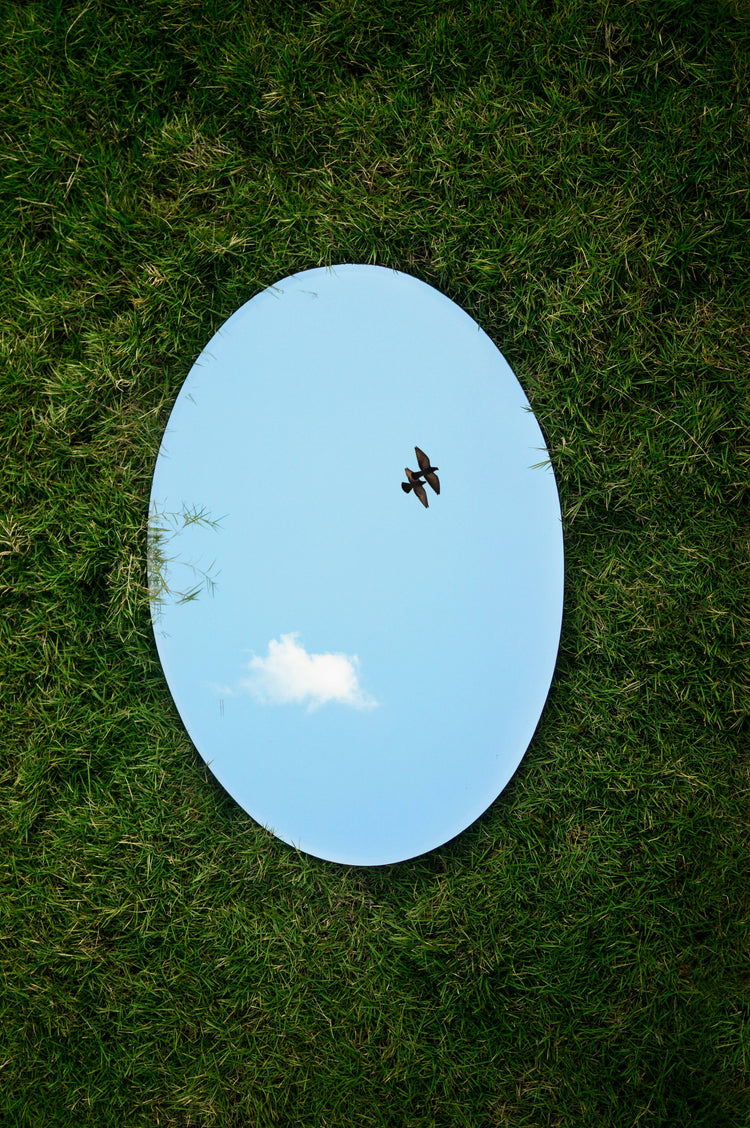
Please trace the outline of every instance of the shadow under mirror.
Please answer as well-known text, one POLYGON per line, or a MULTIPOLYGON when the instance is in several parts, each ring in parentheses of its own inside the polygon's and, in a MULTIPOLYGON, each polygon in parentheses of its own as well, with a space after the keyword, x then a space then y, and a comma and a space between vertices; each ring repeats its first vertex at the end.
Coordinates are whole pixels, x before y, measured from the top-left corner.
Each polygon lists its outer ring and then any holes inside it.
POLYGON ((175 402, 161 446, 152 484, 149 559, 152 616, 159 655, 175 704, 197 749, 225 789, 254 819, 297 848, 330 861, 371 866, 404 860, 438 847, 465 829, 494 801, 514 773, 536 728, 552 679, 560 634, 563 596, 563 542, 557 488, 541 432, 522 389, 500 351, 470 317, 442 293, 410 276, 379 267, 344 265, 301 272, 258 294, 226 321, 194 364, 175 402), (172 579, 173 557, 192 572, 186 585, 172 579))

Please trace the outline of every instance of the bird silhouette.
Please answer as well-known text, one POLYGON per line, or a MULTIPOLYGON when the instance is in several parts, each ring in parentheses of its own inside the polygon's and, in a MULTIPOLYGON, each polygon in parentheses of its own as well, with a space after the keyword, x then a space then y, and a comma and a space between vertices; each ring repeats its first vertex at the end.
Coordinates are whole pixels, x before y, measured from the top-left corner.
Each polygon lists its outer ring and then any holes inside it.
POLYGON ((414 474, 409 468, 405 468, 405 472, 408 481, 401 483, 402 489, 406 494, 413 490, 416 496, 426 508, 428 503, 426 492, 424 487, 419 480, 419 476, 414 474))
POLYGON ((415 446, 415 451, 420 471, 420 477, 423 476, 436 494, 440 494, 440 483, 436 473, 439 468, 435 466, 431 466, 430 461, 424 452, 415 446))

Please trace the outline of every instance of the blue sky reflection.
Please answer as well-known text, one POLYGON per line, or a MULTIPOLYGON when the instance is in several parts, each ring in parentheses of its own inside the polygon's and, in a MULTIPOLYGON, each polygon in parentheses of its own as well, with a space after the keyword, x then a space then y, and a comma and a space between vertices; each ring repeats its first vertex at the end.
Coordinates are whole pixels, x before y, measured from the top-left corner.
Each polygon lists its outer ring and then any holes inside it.
POLYGON ((254 297, 226 322, 196 361, 174 405, 153 478, 152 509, 177 513, 186 506, 223 518, 218 529, 195 523, 182 529, 174 550, 204 568, 214 563, 215 591, 183 604, 165 597, 154 629, 170 690, 192 739, 223 785, 250 814, 285 840, 323 858, 355 864, 390 863, 434 848, 469 825, 495 799, 515 770, 536 727, 553 674, 562 615, 563 549, 558 495, 551 467, 533 467, 547 457, 541 433, 518 381, 490 338, 450 299, 412 277, 377 267, 342 266, 303 272, 254 297), (440 467, 441 494, 428 490, 429 509, 400 489, 406 465, 416 471, 415 443, 440 467))

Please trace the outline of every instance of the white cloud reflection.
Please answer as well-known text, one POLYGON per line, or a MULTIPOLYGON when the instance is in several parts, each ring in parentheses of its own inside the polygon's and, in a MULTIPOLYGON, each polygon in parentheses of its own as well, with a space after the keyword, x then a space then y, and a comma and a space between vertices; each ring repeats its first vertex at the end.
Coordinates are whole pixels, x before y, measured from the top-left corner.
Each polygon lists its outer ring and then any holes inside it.
POLYGON ((242 687, 250 692, 258 702, 273 704, 293 703, 306 704, 311 711, 328 702, 336 702, 360 709, 369 709, 378 703, 361 689, 358 678, 358 656, 339 653, 309 654, 298 641, 298 632, 293 632, 269 641, 267 657, 254 656, 249 664, 249 676, 242 680, 242 687))

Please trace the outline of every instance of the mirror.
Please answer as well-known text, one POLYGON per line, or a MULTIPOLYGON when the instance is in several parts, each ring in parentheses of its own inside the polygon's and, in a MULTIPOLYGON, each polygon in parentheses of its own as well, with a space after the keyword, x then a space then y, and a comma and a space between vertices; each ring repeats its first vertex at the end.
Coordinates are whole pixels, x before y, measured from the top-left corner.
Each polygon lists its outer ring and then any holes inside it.
POLYGON ((470 317, 444 295, 409 275, 374 266, 344 265, 301 272, 270 287, 239 308, 216 333, 191 369, 174 405, 158 456, 151 494, 149 569, 155 638, 169 688, 192 741, 221 784, 249 815, 288 843, 319 858, 355 865, 393 864, 436 848, 468 827, 500 795, 528 747, 549 690, 560 636, 563 593, 563 540, 558 495, 544 440, 524 392, 498 349, 470 317), (414 447, 427 458, 425 475, 414 447))

